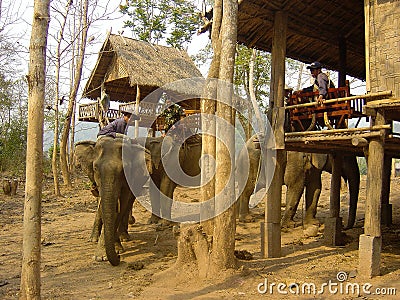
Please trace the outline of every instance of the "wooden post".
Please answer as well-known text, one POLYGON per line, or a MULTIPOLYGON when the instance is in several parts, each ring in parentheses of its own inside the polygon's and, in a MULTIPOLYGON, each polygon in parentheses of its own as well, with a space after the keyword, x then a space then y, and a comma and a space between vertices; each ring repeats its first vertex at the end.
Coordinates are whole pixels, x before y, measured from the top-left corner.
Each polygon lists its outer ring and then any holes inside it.
POLYGON ((339 70, 338 83, 338 87, 344 87, 346 84, 346 75, 347 69, 346 71, 347 61, 347 48, 346 39, 342 34, 339 39, 339 70))
MULTIPOLYGON (((381 138, 374 138, 370 140, 368 152, 368 166, 367 175, 366 198, 366 205, 364 227, 364 234, 360 235, 359 248, 359 275, 366 277, 371 277, 380 275, 381 237, 381 202, 383 182, 382 179, 383 175, 384 153, 384 140, 381 138)), ((374 125, 384 125, 385 121, 384 110, 377 110, 374 125)))
MULTIPOLYGON (((261 238, 262 242, 261 249, 263 257, 281 257, 281 233, 280 229, 281 209, 282 188, 283 180, 284 168, 283 168, 286 155, 283 149, 276 149, 276 169, 271 184, 268 189, 265 212, 265 222, 261 230, 261 238)), ((275 111, 283 106, 284 98, 285 76, 286 37, 287 25, 287 12, 281 11, 275 12, 274 23, 274 29, 271 56, 272 56, 270 105, 275 111)), ((280 114, 274 114, 269 120, 275 123, 275 118, 280 114)), ((275 130, 279 130, 277 127, 275 130)))
POLYGON ((333 161, 331 182, 330 199, 330 217, 325 219, 325 227, 324 236, 326 245, 338 246, 343 244, 342 231, 342 218, 338 215, 340 215, 340 195, 341 175, 341 171, 343 160, 341 153, 335 153, 333 156, 333 161))
POLYGON ((382 179, 383 181, 382 185, 381 206, 381 224, 387 226, 391 225, 392 223, 392 206, 389 202, 390 188, 390 182, 392 170, 392 157, 387 155, 386 154, 384 160, 383 175, 382 179))
MULTIPOLYGON (((135 113, 138 117, 139 116, 139 112, 140 96, 140 88, 138 84, 137 85, 136 99, 135 104, 135 113)), ((139 120, 135 120, 135 127, 134 138, 137 138, 139 135, 139 120)))
POLYGON ((366 63, 365 61, 366 69, 366 91, 368 94, 371 90, 370 83, 370 0, 364 0, 364 11, 365 31, 365 55, 366 63))

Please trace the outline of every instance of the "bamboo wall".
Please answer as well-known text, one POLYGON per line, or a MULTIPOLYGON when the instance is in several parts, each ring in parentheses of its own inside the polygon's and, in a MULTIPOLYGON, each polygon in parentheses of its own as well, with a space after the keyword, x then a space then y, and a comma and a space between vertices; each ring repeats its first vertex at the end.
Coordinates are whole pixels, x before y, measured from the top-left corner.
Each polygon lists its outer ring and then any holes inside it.
POLYGON ((370 84, 371 92, 375 92, 387 90, 392 90, 395 97, 400 99, 400 0, 370 0, 369 19, 370 17, 369 36, 370 66, 370 84))

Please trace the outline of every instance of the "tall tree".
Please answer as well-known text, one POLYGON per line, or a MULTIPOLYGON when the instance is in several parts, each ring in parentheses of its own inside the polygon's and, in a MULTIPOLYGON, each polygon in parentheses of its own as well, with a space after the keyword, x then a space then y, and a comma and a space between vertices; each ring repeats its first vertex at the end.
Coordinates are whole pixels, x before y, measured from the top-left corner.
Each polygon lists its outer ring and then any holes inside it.
POLYGON ((58 36, 57 40, 57 44, 55 58, 55 84, 54 111, 54 134, 53 141, 52 164, 52 168, 54 187, 54 193, 56 196, 60 196, 59 180, 58 173, 58 156, 59 142, 58 144, 59 136, 59 103, 63 98, 60 97, 60 74, 61 70, 62 56, 63 52, 67 50, 68 48, 61 49, 64 38, 64 33, 72 2, 72 0, 70 0, 66 7, 65 6, 65 11, 61 12, 60 13, 62 17, 61 25, 58 36))
POLYGON ((120 4, 120 11, 130 18, 124 22, 125 26, 131 30, 135 38, 157 44, 163 42, 170 46, 182 49, 190 42, 194 33, 196 32, 199 21, 199 15, 193 1, 185 0, 127 0, 125 5, 120 4))
POLYGON ((23 252, 20 297, 22 299, 40 299, 40 288, 41 282, 40 278, 41 230, 41 208, 42 186, 43 135, 45 84, 46 58, 47 36, 50 17, 49 12, 50 0, 34 0, 34 7, 31 40, 30 41, 30 61, 28 75, 27 74, 29 99, 28 106, 28 125, 27 148, 26 177, 23 236, 23 252))
MULTIPOLYGON (((215 136, 203 135, 203 154, 212 155, 216 160, 215 176, 210 185, 203 187, 202 196, 202 202, 210 200, 217 195, 214 207, 214 218, 210 220, 201 222, 201 226, 195 225, 183 227, 178 242, 178 258, 174 270, 178 273, 181 268, 194 267, 201 277, 214 277, 222 271, 234 267, 236 262, 234 255, 234 239, 236 227, 234 209, 233 205, 226 209, 225 204, 235 198, 233 169, 235 164, 230 155, 234 149, 235 138, 233 129, 235 115, 233 109, 233 105, 230 101, 233 91, 229 84, 233 82, 233 77, 235 58, 235 48, 237 36, 237 0, 215 0, 213 13, 212 40, 214 55, 208 75, 207 94, 201 105, 202 113, 209 113, 214 111, 217 116, 226 121, 227 127, 218 123, 215 127, 216 141, 215 136), (217 137, 224 134, 226 145, 217 137), (213 78, 219 78, 219 86, 214 84, 213 78), (228 85, 220 84, 227 81, 228 85)), ((214 169, 207 164, 207 160, 203 160, 202 169, 202 178, 204 178, 203 172, 214 169)))
POLYGON ((78 3, 77 9, 80 22, 78 29, 75 27, 77 38, 73 40, 74 53, 76 50, 76 55, 72 59, 73 70, 72 75, 68 100, 68 108, 64 122, 60 145, 60 162, 63 179, 65 185, 71 187, 71 182, 68 161, 68 143, 72 117, 75 110, 77 95, 82 75, 82 71, 87 41, 87 34, 89 25, 88 18, 88 10, 89 0, 83 0, 78 3))

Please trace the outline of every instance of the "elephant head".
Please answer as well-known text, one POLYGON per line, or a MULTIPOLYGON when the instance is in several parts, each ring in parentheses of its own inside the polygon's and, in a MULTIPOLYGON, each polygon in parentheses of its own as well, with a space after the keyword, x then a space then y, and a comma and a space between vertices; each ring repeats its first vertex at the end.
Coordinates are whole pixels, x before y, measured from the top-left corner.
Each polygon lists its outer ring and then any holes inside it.
POLYGON ((136 196, 140 193, 143 186, 148 178, 148 166, 151 166, 151 157, 149 151, 140 145, 127 143, 126 144, 122 138, 100 137, 94 146, 87 143, 78 143, 76 146, 77 159, 81 158, 81 162, 87 160, 88 169, 92 166, 94 181, 98 188, 101 200, 101 205, 102 219, 104 226, 104 239, 106 254, 109 261, 112 265, 118 265, 120 260, 115 250, 115 243, 119 243, 119 238, 117 234, 117 230, 124 216, 131 207, 136 196))
POLYGON ((96 142, 92 141, 80 141, 75 144, 74 159, 74 164, 75 168, 80 169, 88 176, 92 183, 94 183, 93 161, 94 159, 94 148, 96 144, 96 142))

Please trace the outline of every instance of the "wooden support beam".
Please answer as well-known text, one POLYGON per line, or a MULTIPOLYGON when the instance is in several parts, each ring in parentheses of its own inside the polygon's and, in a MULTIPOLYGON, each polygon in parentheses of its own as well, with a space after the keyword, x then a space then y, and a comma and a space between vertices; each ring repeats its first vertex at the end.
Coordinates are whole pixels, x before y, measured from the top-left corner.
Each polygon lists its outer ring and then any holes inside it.
POLYGON ((347 69, 346 71, 347 63, 347 46, 346 39, 342 34, 339 39, 339 70, 338 83, 338 87, 344 87, 346 84, 346 77, 347 69))
MULTIPOLYGON (((276 167, 275 172, 267 193, 265 213, 265 226, 262 230, 262 245, 261 245, 263 257, 281 257, 281 234, 280 230, 281 204, 283 177, 284 172, 283 168, 286 155, 285 150, 276 149, 276 167)), ((271 56, 272 56, 270 106, 274 110, 284 106, 285 69, 286 46, 287 33, 287 25, 288 17, 287 12, 281 11, 276 11, 274 18, 274 23, 273 38, 271 56)), ((278 123, 277 119, 272 120, 271 114, 269 120, 274 123, 278 123)), ((280 114, 275 114, 276 118, 280 114)))
POLYGON ((333 156, 332 175, 331 179, 330 200, 330 217, 325 219, 324 240, 325 244, 333 246, 343 245, 342 222, 342 218, 338 215, 340 215, 340 194, 341 176, 341 172, 343 157, 341 154, 336 152, 333 156))
POLYGON ((392 206, 389 202, 390 188, 390 181, 392 169, 392 157, 388 155, 385 154, 382 180, 383 180, 382 184, 381 205, 381 224, 387 226, 391 225, 392 223, 392 206))
MULTIPOLYGON (((381 246, 382 242, 381 233, 381 203, 383 183, 384 149, 384 138, 375 138, 370 140, 368 152, 368 166, 367 175, 366 198, 366 203, 364 227, 364 234, 360 235, 359 248, 359 273, 361 277, 371 277, 380 275, 380 268, 381 246)), ((386 123, 384 111, 380 109, 376 111, 376 116, 374 119, 374 125, 383 125, 386 123)))
POLYGON ((335 153, 333 156, 332 175, 331 179, 330 200, 330 217, 339 217, 340 211, 340 197, 341 175, 341 171, 343 159, 343 156, 339 153, 335 153))
MULTIPOLYGON (((136 97, 135 106, 135 113, 138 117, 139 116, 139 112, 140 98, 140 87, 138 83, 137 85, 136 97)), ((134 138, 140 137, 139 136, 139 120, 135 120, 135 125, 134 138)))

